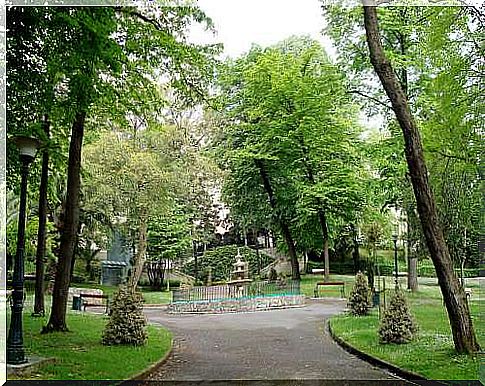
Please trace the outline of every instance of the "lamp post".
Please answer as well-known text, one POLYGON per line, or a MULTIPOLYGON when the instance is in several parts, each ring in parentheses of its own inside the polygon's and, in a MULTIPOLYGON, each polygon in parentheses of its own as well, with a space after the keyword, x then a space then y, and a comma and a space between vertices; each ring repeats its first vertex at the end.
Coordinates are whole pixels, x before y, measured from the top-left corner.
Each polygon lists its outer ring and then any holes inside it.
POLYGON ((392 239, 394 243, 394 258, 395 276, 395 284, 397 287, 398 283, 398 262, 397 247, 397 243, 398 237, 397 233, 393 233, 392 235, 392 239))
POLYGON ((29 166, 35 157, 36 151, 39 146, 39 141, 33 138, 27 137, 15 137, 14 141, 18 148, 20 153, 21 167, 21 186, 19 216, 18 222, 17 245, 16 254, 13 269, 11 314, 11 318, 7 341, 7 363, 15 365, 26 363, 25 353, 23 345, 22 324, 23 297, 24 281, 24 260, 26 209, 27 187, 27 181, 29 166))

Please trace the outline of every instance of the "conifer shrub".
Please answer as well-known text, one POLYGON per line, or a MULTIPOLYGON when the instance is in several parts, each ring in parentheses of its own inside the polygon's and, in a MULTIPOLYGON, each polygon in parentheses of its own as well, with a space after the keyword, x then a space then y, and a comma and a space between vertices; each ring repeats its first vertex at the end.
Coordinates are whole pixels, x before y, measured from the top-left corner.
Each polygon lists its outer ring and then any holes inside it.
POLYGON ((111 314, 102 336, 102 343, 105 345, 127 345, 140 346, 146 344, 147 336, 146 328, 147 322, 143 312, 143 298, 141 293, 133 293, 125 287, 120 287, 114 296, 111 306, 111 314))
POLYGON ((347 305, 352 315, 360 316, 368 314, 368 311, 371 305, 370 300, 370 290, 367 281, 366 277, 363 273, 359 271, 356 276, 354 286, 350 294, 347 305))
POLYGON ((415 337, 418 327, 410 312, 406 299, 402 290, 397 288, 393 295, 381 321, 378 332, 380 344, 395 343, 400 344, 409 342, 415 337))

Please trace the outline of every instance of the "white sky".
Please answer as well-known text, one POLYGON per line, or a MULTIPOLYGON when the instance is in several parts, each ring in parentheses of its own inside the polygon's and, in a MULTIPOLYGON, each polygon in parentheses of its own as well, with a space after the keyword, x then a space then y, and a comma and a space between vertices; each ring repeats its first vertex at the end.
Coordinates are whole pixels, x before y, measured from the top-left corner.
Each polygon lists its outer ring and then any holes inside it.
POLYGON ((324 20, 322 14, 321 3, 317 0, 197 0, 198 5, 213 20, 217 33, 215 37, 196 29, 192 32, 191 40, 201 43, 214 42, 220 42, 224 44, 224 56, 236 57, 248 51, 253 43, 266 47, 283 40, 292 35, 308 35, 320 41, 330 56, 334 58, 335 52, 329 39, 324 37, 321 32, 324 27, 324 20))
MULTIPOLYGON (((197 4, 214 22, 216 31, 215 35, 200 28, 192 28, 189 39, 195 43, 223 43, 224 47, 223 57, 230 57, 235 58, 248 51, 253 43, 266 47, 279 42, 293 35, 309 35, 321 43, 330 57, 336 60, 336 51, 328 37, 324 36, 322 31, 325 26, 320 0, 197 0, 197 4)), ((359 121, 368 128, 376 128, 382 125, 383 118, 379 116, 369 118, 361 112, 359 121)))

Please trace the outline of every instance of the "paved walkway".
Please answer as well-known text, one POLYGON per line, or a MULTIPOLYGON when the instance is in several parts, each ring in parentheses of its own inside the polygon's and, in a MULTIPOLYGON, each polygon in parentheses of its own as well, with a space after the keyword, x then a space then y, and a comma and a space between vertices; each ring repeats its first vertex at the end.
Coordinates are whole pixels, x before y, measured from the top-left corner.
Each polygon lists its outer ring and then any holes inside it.
POLYGON ((345 305, 342 300, 327 299, 322 302, 310 304, 301 308, 233 314, 211 315, 172 315, 161 309, 144 309, 151 323, 163 325, 171 330, 175 337, 173 352, 165 363, 153 371, 149 378, 155 380, 212 380, 235 379, 350 379, 357 380, 392 379, 396 381, 396 377, 359 359, 340 348, 331 338, 324 328, 328 317, 341 311, 345 305))

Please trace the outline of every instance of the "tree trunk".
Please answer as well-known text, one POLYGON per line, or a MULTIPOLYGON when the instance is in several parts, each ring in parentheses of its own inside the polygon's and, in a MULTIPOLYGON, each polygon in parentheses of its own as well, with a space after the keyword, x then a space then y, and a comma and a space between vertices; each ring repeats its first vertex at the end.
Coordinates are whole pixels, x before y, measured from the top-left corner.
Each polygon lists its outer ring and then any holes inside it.
POLYGON ((55 331, 68 331, 66 323, 66 315, 71 266, 76 242, 79 222, 80 171, 81 165, 81 155, 86 111, 77 112, 72 128, 69 152, 67 187, 65 213, 61 234, 58 261, 56 272, 53 292, 51 313, 48 324, 43 329, 44 333, 55 331))
POLYGON ((419 215, 426 241, 437 275, 449 318, 456 350, 460 353, 473 353, 480 349, 474 331, 469 309, 464 290, 461 286, 453 270, 453 263, 438 220, 436 205, 428 180, 428 172, 426 166, 419 132, 400 84, 392 67, 383 50, 378 29, 377 12, 375 6, 364 6, 364 21, 369 49, 371 62, 390 100, 397 119, 402 130, 405 143, 405 152, 417 205, 419 215))
POLYGON ((147 232, 148 226, 146 217, 143 214, 140 218, 139 231, 138 239, 137 252, 134 259, 134 263, 131 275, 128 282, 128 289, 131 293, 135 293, 139 281, 141 277, 144 265, 147 246, 147 232))
MULTIPOLYGON (((37 251, 36 249, 36 268, 35 291, 34 310, 33 315, 42 316, 45 314, 44 292, 44 264, 46 248, 46 226, 48 205, 47 198, 48 177, 49 157, 48 150, 44 148, 42 159, 41 182, 40 180, 39 195, 38 220, 37 251)), ((49 129, 50 123, 46 114, 43 123, 43 129, 48 139, 49 137, 49 129)))
MULTIPOLYGON (((329 248, 328 231, 326 219, 323 211, 319 207, 318 211, 319 221, 322 229, 323 241, 323 245, 324 267, 324 281, 326 282, 330 280, 329 259, 329 248)), ((321 200, 316 200, 319 201, 321 200)))
POLYGON ((352 255, 354 264, 354 273, 357 274, 360 269, 360 258, 359 245, 357 237, 357 230, 356 226, 352 222, 351 227, 352 231, 353 247, 352 255))
MULTIPOLYGON (((290 260, 292 271, 292 279, 297 280, 301 280, 299 269, 299 265, 297 257, 296 250, 289 226, 286 222, 282 217, 278 215, 281 230, 289 251, 290 260)), ((269 198, 270 205, 275 213, 278 213, 278 211, 274 194, 267 172, 262 161, 260 160, 255 160, 255 163, 259 170, 263 181, 264 186, 269 198)))
POLYGON ((259 277, 262 266, 261 268, 261 262, 259 250, 258 236, 258 232, 254 229, 253 230, 253 234, 255 249, 257 261, 257 273, 259 277))
MULTIPOLYGON (((323 205, 320 198, 316 198, 317 212, 319 221, 321 228, 322 234, 323 248, 324 272, 324 281, 326 282, 330 280, 329 259, 329 244, 328 229, 328 225, 325 213, 323 209, 323 205)), ((307 172, 307 178, 312 185, 315 185, 315 181, 314 176, 313 169, 310 164, 308 150, 305 144, 303 137, 300 137, 299 140, 300 148, 303 156, 302 159, 307 172)))
POLYGON ((413 235, 411 221, 414 213, 408 213, 413 209, 410 209, 406 216, 407 232, 407 243, 406 247, 408 260, 408 288, 410 291, 415 292, 418 290, 418 282, 417 265, 418 261, 414 247, 414 241, 412 235, 413 235))

